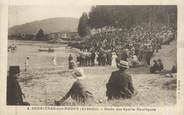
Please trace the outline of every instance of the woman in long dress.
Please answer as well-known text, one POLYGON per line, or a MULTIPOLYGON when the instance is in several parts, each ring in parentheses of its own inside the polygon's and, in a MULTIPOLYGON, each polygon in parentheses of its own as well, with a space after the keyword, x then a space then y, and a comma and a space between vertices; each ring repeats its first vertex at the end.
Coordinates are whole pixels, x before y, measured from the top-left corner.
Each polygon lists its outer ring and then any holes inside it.
POLYGON ((98 65, 98 54, 99 53, 95 52, 95 65, 98 65))
POLYGON ((111 63, 112 67, 116 67, 116 62, 117 56, 115 52, 113 52, 112 55, 112 65, 111 63))
POLYGON ((53 64, 56 65, 57 65, 56 57, 57 59, 56 53, 53 58, 53 64))
POLYGON ((26 72, 29 68, 29 56, 27 56, 25 62, 25 70, 26 72))

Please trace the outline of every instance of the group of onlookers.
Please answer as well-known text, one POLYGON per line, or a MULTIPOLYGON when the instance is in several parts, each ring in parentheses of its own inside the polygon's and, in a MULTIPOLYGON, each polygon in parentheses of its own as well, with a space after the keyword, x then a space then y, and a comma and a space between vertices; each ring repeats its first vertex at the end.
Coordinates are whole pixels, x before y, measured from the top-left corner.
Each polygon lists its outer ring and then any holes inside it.
POLYGON ((151 73, 160 72, 164 69, 164 66, 161 59, 157 59, 159 60, 153 60, 153 64, 154 62, 153 66, 150 67, 150 71, 151 73))
POLYGON ((169 44, 172 40, 176 39, 176 30, 175 25, 167 25, 159 24, 151 25, 154 27, 150 27, 150 25, 140 24, 141 25, 134 26, 129 29, 118 29, 117 31, 103 32, 92 35, 90 39, 86 41, 86 47, 81 47, 81 52, 79 56, 77 56, 77 60, 80 64, 80 66, 108 65, 112 64, 113 57, 112 53, 115 53, 117 57, 123 60, 128 61, 131 65, 142 64, 150 65, 150 61, 153 55, 159 51, 162 47, 162 44, 169 44))
POLYGON ((17 47, 15 44, 11 44, 13 45, 8 46, 8 52, 14 53, 16 51, 17 47))
MULTIPOLYGON (((106 84, 106 92, 107 100, 120 99, 127 99, 137 94, 137 91, 135 91, 131 75, 127 74, 125 70, 129 68, 128 62, 121 60, 115 65, 119 68, 119 70, 112 72, 108 81, 106 84)), ((89 86, 89 84, 87 80, 85 79, 86 77, 84 73, 84 68, 77 67, 75 66, 72 72, 72 75, 76 80, 73 84, 69 90, 62 98, 57 101, 56 100, 54 101, 55 105, 61 105, 70 97, 74 100, 79 104, 84 104, 89 105, 95 103, 101 103, 105 100, 98 99, 100 100, 95 99, 95 95, 94 93, 89 86)))
POLYGON ((97 52, 91 51, 93 52, 81 52, 77 57, 77 62, 79 62, 79 66, 98 66, 96 65, 100 66, 111 65, 112 61, 112 53, 110 52, 105 52, 99 51, 101 52, 97 52))
POLYGON ((173 67, 169 70, 165 70, 164 65, 161 59, 157 59, 159 60, 153 60, 153 64, 150 68, 150 73, 157 74, 158 73, 162 73, 167 74, 176 73, 177 71, 177 64, 172 66, 173 67))

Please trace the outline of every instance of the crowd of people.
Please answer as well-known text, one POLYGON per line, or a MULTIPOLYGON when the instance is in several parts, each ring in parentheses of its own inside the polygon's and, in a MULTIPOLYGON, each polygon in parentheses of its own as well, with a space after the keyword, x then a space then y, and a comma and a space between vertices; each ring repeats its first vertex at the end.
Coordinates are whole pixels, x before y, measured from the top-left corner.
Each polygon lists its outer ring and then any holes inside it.
POLYGON ((153 55, 159 51, 159 49, 161 49, 163 44, 169 44, 172 40, 176 39, 176 29, 175 25, 171 25, 155 24, 150 30, 150 26, 142 24, 143 25, 134 26, 129 29, 118 29, 115 31, 102 32, 92 35, 90 39, 86 40, 85 45, 81 45, 80 51, 81 51, 79 55, 77 56, 77 60, 80 64, 80 66, 91 66, 100 65, 98 66, 112 65, 114 60, 115 59, 112 58, 117 57, 122 60, 127 61, 128 61, 131 66, 142 64, 145 65, 150 65, 150 61, 153 55))
POLYGON ((11 44, 13 45, 8 46, 8 52, 14 53, 15 52, 17 48, 16 44, 11 44))

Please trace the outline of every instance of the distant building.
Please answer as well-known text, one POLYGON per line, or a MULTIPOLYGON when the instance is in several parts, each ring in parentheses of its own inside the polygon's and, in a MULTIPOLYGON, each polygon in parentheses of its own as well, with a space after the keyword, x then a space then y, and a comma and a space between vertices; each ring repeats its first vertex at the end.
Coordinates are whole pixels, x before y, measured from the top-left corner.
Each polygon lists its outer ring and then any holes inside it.
POLYGON ((47 35, 47 36, 49 40, 54 39, 58 39, 69 40, 73 39, 71 40, 76 39, 80 38, 79 37, 79 34, 76 32, 54 32, 56 33, 51 33, 47 35))
MULTIPOLYGON (((76 32, 53 32, 55 33, 50 33, 44 36, 45 41, 46 40, 49 40, 60 39, 68 41, 71 40, 80 40, 80 37, 78 33, 76 32)), ((8 35, 9 40, 10 39, 14 39, 27 40, 37 40, 36 35, 33 34, 19 33, 15 35, 8 35)))
POLYGON ((33 40, 35 37, 35 35, 33 34, 19 33, 18 34, 10 35, 8 35, 8 39, 13 39, 26 40, 33 40))

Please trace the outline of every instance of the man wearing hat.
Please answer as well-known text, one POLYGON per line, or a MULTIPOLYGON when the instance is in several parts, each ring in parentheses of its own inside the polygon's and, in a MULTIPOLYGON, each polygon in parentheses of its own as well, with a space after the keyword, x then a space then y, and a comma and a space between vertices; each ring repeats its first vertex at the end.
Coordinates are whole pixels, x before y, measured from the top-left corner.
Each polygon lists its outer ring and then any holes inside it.
POLYGON ((106 95, 108 98, 108 100, 115 99, 126 98, 130 98, 132 97, 134 93, 134 89, 131 76, 124 71, 129 68, 128 62, 121 60, 117 65, 117 66, 119 69, 119 70, 112 72, 112 73, 108 82, 106 85, 107 91, 106 90, 106 95))
POLYGON ((83 68, 75 68, 72 75, 76 80, 73 84, 69 91, 67 92, 65 96, 58 101, 55 101, 55 105, 59 105, 69 98, 71 95, 71 98, 77 102, 79 104, 89 104, 94 102, 93 98, 93 94, 89 91, 88 81, 85 81, 85 77, 83 68))
POLYGON ((25 97, 23 93, 22 92, 21 88, 17 80, 18 75, 19 77, 20 70, 19 66, 10 66, 9 69, 9 71, 7 79, 7 105, 29 105, 29 103, 25 102, 23 102, 23 100, 22 96, 24 96, 25 97))

